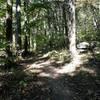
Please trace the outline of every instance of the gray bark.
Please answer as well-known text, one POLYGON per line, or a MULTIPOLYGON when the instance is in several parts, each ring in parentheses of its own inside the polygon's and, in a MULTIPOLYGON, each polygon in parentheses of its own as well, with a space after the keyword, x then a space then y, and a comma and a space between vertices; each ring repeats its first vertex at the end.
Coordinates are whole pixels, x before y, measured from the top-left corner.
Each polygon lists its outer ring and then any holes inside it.
POLYGON ((68 30, 69 44, 69 48, 71 55, 71 56, 73 60, 75 58, 77 53, 76 46, 76 29, 75 16, 75 0, 67 0, 65 1, 67 5, 67 20, 68 30))

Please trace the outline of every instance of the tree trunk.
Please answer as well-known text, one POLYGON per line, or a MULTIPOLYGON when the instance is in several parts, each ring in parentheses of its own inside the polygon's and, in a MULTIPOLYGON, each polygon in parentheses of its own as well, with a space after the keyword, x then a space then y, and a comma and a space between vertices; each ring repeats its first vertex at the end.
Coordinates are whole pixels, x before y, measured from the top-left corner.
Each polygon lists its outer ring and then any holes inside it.
POLYGON ((7 0, 7 5, 6 18, 6 37, 7 43, 8 45, 6 49, 8 55, 9 57, 9 52, 11 51, 10 48, 11 50, 12 37, 12 0, 7 0))
POLYGON ((74 60, 77 54, 76 45, 76 32, 75 19, 75 0, 66 0, 67 8, 67 15, 68 13, 67 17, 68 21, 67 19, 68 30, 69 44, 69 48, 71 55, 72 60, 74 60))
POLYGON ((7 0, 7 5, 6 18, 6 38, 7 42, 11 43, 12 41, 12 0, 7 0))
POLYGON ((68 37, 68 33, 67 20, 67 14, 66 16, 67 12, 66 10, 67 10, 65 6, 67 5, 64 4, 62 8, 63 12, 63 16, 64 24, 64 28, 65 38, 64 42, 65 41, 66 44, 67 42, 67 46, 65 47, 69 48, 69 42, 68 37))
POLYGON ((16 39, 17 49, 21 49, 21 14, 20 9, 21 11, 20 5, 21 7, 21 1, 20 0, 16 0, 16 39))
MULTIPOLYGON (((24 10, 25 14, 24 12, 25 16, 25 33, 26 31, 25 35, 25 39, 27 36, 27 40, 28 44, 27 46, 29 47, 27 47, 29 51, 30 49, 30 35, 31 37, 30 32, 29 19, 28 11, 29 1, 30 0, 24 0, 24 10)), ((24 47, 24 49, 25 49, 25 48, 24 47)))
POLYGON ((7 44, 6 48, 7 58, 7 62, 5 63, 10 64, 11 64, 12 60, 12 52, 11 48, 12 44, 12 0, 7 0, 7 5, 6 18, 6 38, 7 44))

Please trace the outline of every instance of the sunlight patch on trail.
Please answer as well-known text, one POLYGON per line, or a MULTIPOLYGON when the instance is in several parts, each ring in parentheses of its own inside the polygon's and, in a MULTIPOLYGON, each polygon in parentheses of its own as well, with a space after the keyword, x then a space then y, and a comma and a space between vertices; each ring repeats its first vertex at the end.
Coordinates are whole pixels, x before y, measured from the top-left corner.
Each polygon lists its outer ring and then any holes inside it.
POLYGON ((97 74, 95 69, 85 68, 84 67, 80 70, 83 71, 88 72, 90 74, 94 76, 98 75, 97 74))
POLYGON ((50 61, 43 62, 42 60, 41 62, 39 61, 37 62, 36 62, 32 64, 27 65, 27 69, 25 70, 36 69, 44 68, 47 64, 48 66, 50 63, 50 61), (45 66, 44 66, 44 65, 45 65, 45 66))
POLYGON ((74 72, 79 68, 80 68, 83 63, 83 59, 84 55, 77 55, 77 56, 73 61, 69 63, 64 65, 65 66, 59 65, 57 66, 59 67, 55 67, 55 65, 52 65, 52 63, 53 61, 49 59, 50 60, 42 61, 38 61, 33 64, 29 65, 28 64, 28 69, 25 71, 31 73, 35 73, 40 77, 45 77, 56 78, 60 76, 61 75, 65 74, 72 75, 70 74, 74 72))
POLYGON ((76 69, 76 68, 80 67, 80 66, 83 62, 82 63, 81 56, 79 55, 77 55, 76 59, 75 59, 71 62, 69 64, 65 64, 62 68, 63 69, 57 70, 57 73, 61 73, 61 74, 74 72, 76 69))

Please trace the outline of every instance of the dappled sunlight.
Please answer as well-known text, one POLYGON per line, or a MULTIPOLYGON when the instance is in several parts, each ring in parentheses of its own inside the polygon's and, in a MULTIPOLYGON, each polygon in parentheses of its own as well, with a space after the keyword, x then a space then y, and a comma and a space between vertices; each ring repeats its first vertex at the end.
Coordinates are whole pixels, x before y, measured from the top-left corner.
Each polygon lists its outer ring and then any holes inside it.
POLYGON ((29 69, 33 69, 31 68, 36 69, 34 68, 38 69, 43 68, 46 66, 50 65, 50 61, 48 60, 46 61, 36 61, 35 63, 27 65, 28 70, 29 69))
POLYGON ((52 61, 50 60, 48 60, 44 62, 39 63, 41 62, 38 63, 38 61, 33 64, 29 65, 27 65, 28 68, 24 70, 26 73, 32 73, 30 74, 34 73, 32 74, 38 74, 38 76, 45 77, 54 77, 56 73, 55 70, 56 69, 55 66, 52 66, 52 61))
POLYGON ((72 62, 68 63, 67 63, 64 65, 62 61, 57 61, 49 59, 48 59, 44 61, 45 60, 40 60, 35 62, 32 64, 27 65, 27 69, 24 70, 25 72, 33 74, 38 74, 38 76, 43 77, 49 77, 54 78, 58 77, 63 74, 69 74, 69 75, 75 71, 78 70, 76 69, 82 65, 82 60, 81 60, 83 56, 81 55, 77 55, 76 60, 75 58, 72 62))
POLYGON ((27 67, 32 68, 38 68, 36 69, 40 68, 45 67, 40 65, 42 64, 37 64, 35 63, 31 65, 27 65, 27 67))
POLYGON ((74 72, 78 66, 79 68, 82 63, 81 58, 78 54, 76 58, 77 59, 75 59, 71 62, 69 64, 65 64, 61 69, 57 70, 57 73, 61 73, 61 74, 74 72))
POLYGON ((10 0, 4 1, 6 0, 1 0, 0 3, 0 100, 100 100, 100 33, 100 0, 10 0))
POLYGON ((96 70, 92 68, 88 68, 82 67, 81 70, 82 71, 86 72, 94 76, 96 76, 97 75, 96 70))
POLYGON ((43 73, 41 73, 37 76, 44 77, 51 77, 53 76, 49 73, 41 72, 43 73))
POLYGON ((39 69, 33 69, 35 70, 31 69, 30 70, 31 75, 33 72, 33 74, 37 74, 41 72, 41 70, 39 69))
MULTIPOLYGON (((89 58, 87 61, 87 55, 85 54, 79 54, 72 62, 68 63, 58 60, 42 58, 37 59, 30 62, 31 61, 27 61, 26 65, 25 63, 19 68, 23 68, 19 70, 19 69, 12 70, 13 73, 10 73, 9 71, 8 75, 2 74, 4 75, 0 75, 1 76, 0 81, 0 87, 2 87, 2 89, 0 91, 1 94, 1 91, 4 96, 5 94, 5 92, 9 99, 10 92, 9 94, 7 94, 9 90, 15 91, 15 93, 11 92, 11 97, 14 93, 15 94, 18 96, 25 97, 29 99, 30 100, 37 98, 39 98, 35 100, 74 100, 70 98, 75 98, 75 100, 78 100, 79 97, 85 100, 86 100, 85 97, 86 97, 90 96, 91 98, 93 97, 95 97, 95 93, 97 95, 99 95, 99 89, 98 87, 100 83, 99 76, 99 70, 98 70, 90 65, 89 62, 89 58), (31 98, 33 99, 30 99, 31 98), (44 99, 45 98, 47 99, 44 99)), ((88 98, 87 100, 90 100, 88 98)), ((94 98, 93 100, 95 100, 94 98)))
POLYGON ((46 59, 45 57, 41 57, 37 60, 34 62, 30 64, 27 64, 26 68, 24 70, 25 73, 29 74, 33 74, 33 75, 35 74, 39 77, 51 78, 55 79, 65 74, 70 76, 72 77, 76 75, 81 71, 88 73, 94 76, 96 75, 96 70, 91 68, 87 68, 83 65, 86 63, 88 63, 88 59, 86 54, 78 54, 75 58, 74 60, 69 63, 66 63, 62 61, 58 60, 50 59, 51 58, 47 59, 46 60, 47 56, 46 55, 46 59))
POLYGON ((0 76, 6 75, 10 75, 14 73, 12 72, 0 72, 0 76))
POLYGON ((60 74, 55 71, 58 69, 51 65, 49 66, 48 66, 42 69, 42 72, 37 76, 43 77, 47 77, 54 78, 59 77, 60 74))

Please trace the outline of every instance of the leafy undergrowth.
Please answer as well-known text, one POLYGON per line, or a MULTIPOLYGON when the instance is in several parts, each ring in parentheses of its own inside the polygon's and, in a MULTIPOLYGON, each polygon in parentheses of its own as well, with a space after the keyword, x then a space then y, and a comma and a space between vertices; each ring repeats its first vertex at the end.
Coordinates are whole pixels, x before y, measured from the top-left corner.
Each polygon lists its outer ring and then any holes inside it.
POLYGON ((70 62, 70 54, 68 50, 64 49, 58 51, 54 50, 50 52, 49 52, 42 57, 49 57, 51 59, 58 61, 66 62, 70 62))
MULTIPOLYGON (((77 71, 73 73, 76 73, 72 76, 66 74, 60 75, 58 75, 60 76, 55 78, 49 77, 43 77, 36 75, 38 74, 32 73, 28 74, 24 71, 26 67, 26 64, 34 63, 38 61, 41 63, 41 62, 45 62, 49 59, 42 59, 44 58, 39 59, 39 58, 35 60, 36 59, 30 60, 25 60, 24 65, 20 61, 20 65, 18 65, 15 67, 8 70, 2 69, 0 71, 0 100, 39 100, 100 100, 100 63, 97 59, 98 63, 94 63, 94 60, 91 60, 91 56, 87 61, 87 62, 82 65, 82 67, 77 71)), ((53 54, 49 55, 54 58, 55 53, 53 54)), ((57 55, 60 55, 60 53, 57 53, 57 55)), ((46 69, 49 66, 45 66, 46 69)), ((54 65, 53 65, 54 67, 56 66, 54 65)), ((61 59, 56 59, 59 60, 61 59)), ((86 57, 87 59, 87 56, 86 57)))

